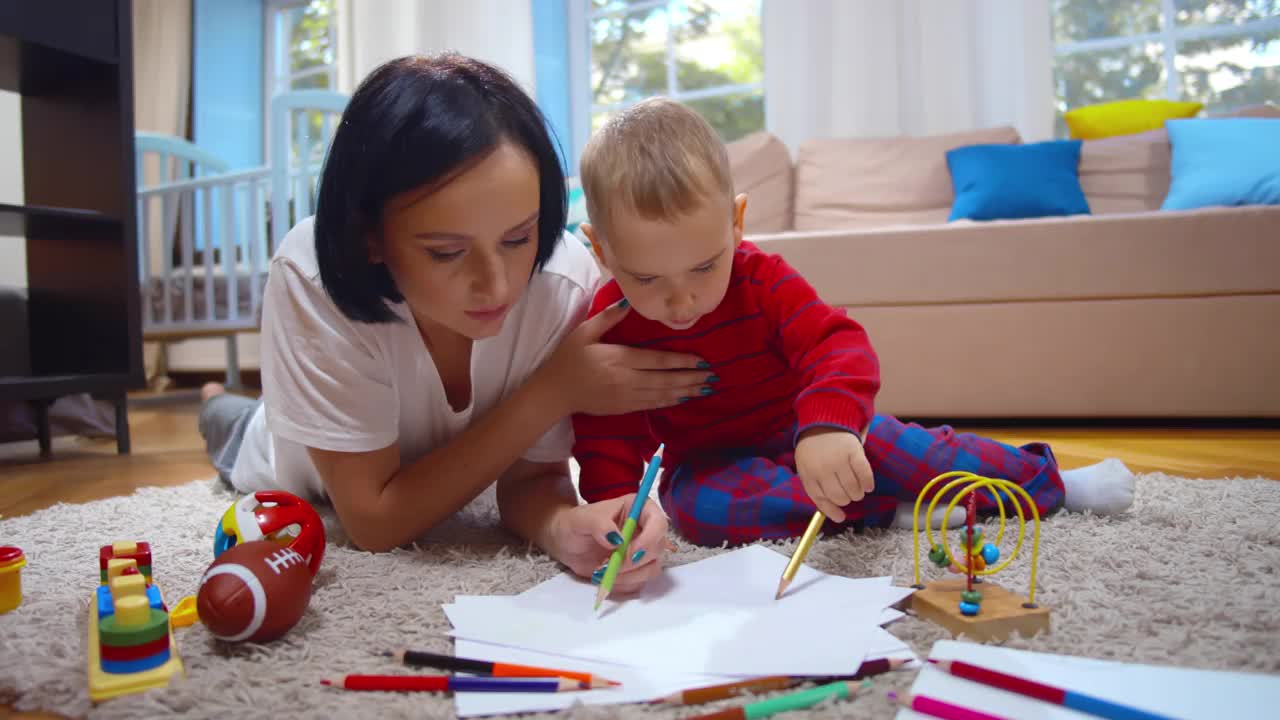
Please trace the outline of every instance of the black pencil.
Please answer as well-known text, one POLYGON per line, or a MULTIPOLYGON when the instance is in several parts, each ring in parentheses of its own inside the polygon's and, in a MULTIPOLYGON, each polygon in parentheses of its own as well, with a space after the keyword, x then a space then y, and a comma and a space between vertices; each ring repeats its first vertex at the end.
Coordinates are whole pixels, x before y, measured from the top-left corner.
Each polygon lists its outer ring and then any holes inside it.
POLYGON ((450 655, 408 649, 384 652, 384 656, 391 657, 407 665, 433 668, 458 672, 499 677, 519 678, 538 677, 560 677, 587 683, 594 689, 619 686, 620 683, 595 676, 589 673, 462 658, 450 655))

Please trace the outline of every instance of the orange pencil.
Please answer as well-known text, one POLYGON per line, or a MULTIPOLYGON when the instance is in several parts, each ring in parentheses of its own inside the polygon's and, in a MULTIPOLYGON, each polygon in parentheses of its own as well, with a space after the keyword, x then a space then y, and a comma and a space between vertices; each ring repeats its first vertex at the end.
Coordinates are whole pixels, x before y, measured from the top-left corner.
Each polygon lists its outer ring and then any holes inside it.
POLYGON ((392 657, 406 665, 428 667, 451 671, 496 677, 520 678, 541 677, 557 677, 570 679, 586 683, 593 689, 619 686, 621 684, 614 681, 598 677, 588 673, 469 659, 424 651, 399 650, 392 652, 384 652, 384 656, 392 657))

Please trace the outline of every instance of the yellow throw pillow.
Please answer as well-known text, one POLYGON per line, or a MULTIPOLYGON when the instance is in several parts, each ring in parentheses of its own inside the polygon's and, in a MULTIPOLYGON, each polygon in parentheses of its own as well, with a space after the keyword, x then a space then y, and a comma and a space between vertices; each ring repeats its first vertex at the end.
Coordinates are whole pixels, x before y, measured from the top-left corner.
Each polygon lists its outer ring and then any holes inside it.
POLYGON ((1198 114, 1203 107, 1203 103, 1165 100, 1122 100, 1113 102, 1092 105, 1067 111, 1064 115, 1072 139, 1090 140, 1113 136, 1139 133, 1162 128, 1166 120, 1191 118, 1198 114))

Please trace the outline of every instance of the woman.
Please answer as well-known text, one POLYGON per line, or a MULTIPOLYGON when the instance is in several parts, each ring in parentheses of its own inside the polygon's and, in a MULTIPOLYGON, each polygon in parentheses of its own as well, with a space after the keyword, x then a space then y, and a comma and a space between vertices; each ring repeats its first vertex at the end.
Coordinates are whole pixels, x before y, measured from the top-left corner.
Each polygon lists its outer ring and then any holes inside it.
MULTIPOLYGON (((589 575, 611 553, 632 498, 579 506, 568 477, 573 435, 567 420, 571 413, 610 414, 671 405, 698 394, 708 378, 697 357, 602 345, 597 338, 629 311, 625 304, 581 324, 600 274, 584 246, 565 235, 565 181, 544 119, 531 99, 501 71, 472 59, 445 55, 396 59, 374 70, 353 94, 331 145, 320 181, 316 215, 293 228, 273 256, 264 297, 261 360, 263 399, 258 402, 208 389, 200 423, 215 465, 237 489, 246 492, 272 487, 331 503, 354 545, 377 552, 408 543, 460 509, 495 481, 502 523, 581 575, 589 575)), ((661 568, 667 524, 651 502, 645 507, 633 554, 615 586, 622 591, 638 588, 661 568)))

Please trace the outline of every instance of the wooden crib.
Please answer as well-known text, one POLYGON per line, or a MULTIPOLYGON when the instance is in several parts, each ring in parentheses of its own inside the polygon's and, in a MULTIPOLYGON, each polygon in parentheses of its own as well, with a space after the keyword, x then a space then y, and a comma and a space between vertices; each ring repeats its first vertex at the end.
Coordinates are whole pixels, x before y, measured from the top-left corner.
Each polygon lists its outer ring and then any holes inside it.
POLYGON ((167 372, 166 343, 196 337, 224 337, 226 341, 226 383, 230 388, 241 385, 237 333, 257 331, 269 261, 279 241, 295 223, 313 213, 316 186, 330 138, 348 98, 341 93, 308 90, 284 93, 272 98, 269 165, 228 173, 226 163, 184 139, 148 133, 136 133, 139 264, 144 340, 161 343, 157 374, 167 372))

